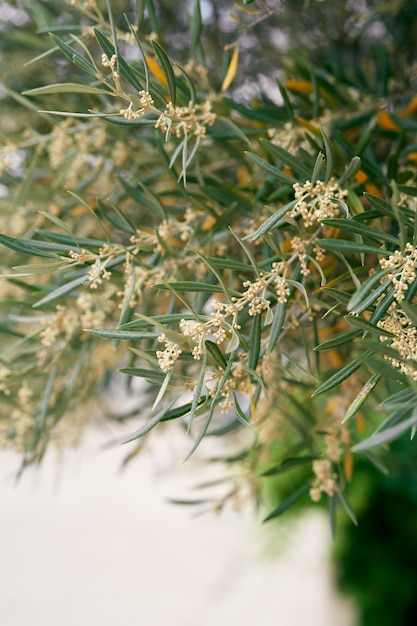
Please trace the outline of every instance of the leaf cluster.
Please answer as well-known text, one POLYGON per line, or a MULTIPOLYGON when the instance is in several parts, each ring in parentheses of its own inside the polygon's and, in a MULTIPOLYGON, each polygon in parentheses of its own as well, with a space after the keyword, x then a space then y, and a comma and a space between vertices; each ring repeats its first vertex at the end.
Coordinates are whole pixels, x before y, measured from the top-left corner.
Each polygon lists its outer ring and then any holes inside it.
MULTIPOLYGON (((233 499, 244 484, 251 484, 258 495, 275 483, 282 498, 266 519, 274 519, 308 491, 314 502, 327 495, 332 521, 337 502, 356 520, 345 494, 359 453, 384 471, 383 450, 393 440, 415 430, 417 424, 416 203, 417 196, 415 98, 410 87, 410 68, 405 57, 400 73, 379 45, 370 53, 372 72, 346 67, 341 57, 315 66, 299 53, 286 53, 282 78, 274 84, 274 93, 246 102, 233 87, 243 72, 239 59, 240 35, 226 46, 225 65, 209 66, 202 45, 203 22, 198 0, 189 16, 188 60, 180 62, 156 34, 160 7, 150 0, 138 3, 133 13, 108 0, 104 5, 79 1, 80 21, 62 28, 53 18, 31 63, 34 68, 48 62, 44 77, 8 97, 24 111, 25 129, 19 123, 1 150, 3 196, 0 203, 2 257, 0 387, 0 446, 14 446, 22 455, 23 465, 40 461, 48 446, 72 443, 93 411, 104 411, 111 420, 140 419, 127 444, 174 420, 192 434, 191 456, 206 437, 223 437, 245 432, 243 451, 223 460, 240 469, 228 495, 233 499), (140 392, 136 410, 110 416, 100 398, 120 371, 128 393, 140 392), (60 79, 51 79, 51 72, 61 67, 60 79)), ((275 16, 259 1, 254 24, 246 21, 249 8, 240 7, 243 33, 275 16)))

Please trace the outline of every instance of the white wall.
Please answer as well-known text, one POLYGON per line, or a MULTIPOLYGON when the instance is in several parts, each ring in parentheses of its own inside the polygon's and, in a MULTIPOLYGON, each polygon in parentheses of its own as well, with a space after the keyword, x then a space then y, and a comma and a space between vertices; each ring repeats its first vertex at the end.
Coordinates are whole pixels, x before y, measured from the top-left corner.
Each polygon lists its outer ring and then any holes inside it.
MULTIPOLYGON (((97 433, 90 432, 81 450, 67 454, 62 465, 49 457, 39 472, 29 470, 17 486, 12 481, 17 459, 12 453, 0 453, 0 625, 5 626, 245 626, 276 624, 288 626, 354 626, 350 605, 337 597, 333 588, 328 559, 330 539, 326 520, 318 513, 307 516, 293 533, 284 528, 276 536, 268 526, 262 527, 252 513, 196 516, 194 509, 167 504, 165 496, 185 495, 184 482, 193 485, 197 465, 175 463, 179 471, 170 476, 169 463, 145 455, 134 462, 122 473, 117 471, 126 448, 103 449, 97 442, 97 433), (274 558, 266 556, 273 542, 283 542, 275 552, 283 554, 274 558)), ((164 455, 170 447, 164 441, 160 449, 164 455)))

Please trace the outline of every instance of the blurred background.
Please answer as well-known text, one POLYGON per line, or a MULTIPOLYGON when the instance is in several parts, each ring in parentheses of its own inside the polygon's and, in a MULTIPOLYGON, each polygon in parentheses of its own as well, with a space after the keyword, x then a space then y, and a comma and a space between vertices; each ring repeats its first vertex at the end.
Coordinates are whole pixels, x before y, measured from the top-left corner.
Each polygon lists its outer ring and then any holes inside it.
POLYGON ((10 626, 48 626, 101 625, 194 626, 231 625, 248 626, 271 623, 271 618, 286 626, 335 626, 355 626, 355 611, 351 603, 336 592, 330 556, 331 542, 328 520, 320 511, 304 516, 291 516, 269 526, 261 526, 260 519, 249 505, 238 511, 224 510, 219 516, 211 512, 198 515, 198 509, 170 504, 166 499, 190 493, 193 484, 207 478, 207 466, 203 467, 195 460, 183 466, 181 456, 190 444, 181 437, 176 441, 159 437, 155 444, 158 452, 146 453, 123 471, 117 471, 126 452, 119 447, 108 447, 109 435, 100 430, 89 430, 80 449, 66 453, 61 462, 50 454, 40 470, 30 468, 19 483, 14 482, 19 460, 11 453, 0 454, 0 623, 10 626))

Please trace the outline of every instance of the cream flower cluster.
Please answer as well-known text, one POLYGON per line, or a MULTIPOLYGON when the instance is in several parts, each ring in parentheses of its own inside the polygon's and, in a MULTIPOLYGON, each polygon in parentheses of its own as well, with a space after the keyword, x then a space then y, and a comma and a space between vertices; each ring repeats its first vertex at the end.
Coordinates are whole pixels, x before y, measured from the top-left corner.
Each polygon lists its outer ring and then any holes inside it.
POLYGON ((293 208, 289 211, 288 215, 294 218, 301 217, 306 228, 313 225, 318 224, 323 220, 335 217, 339 214, 340 206, 347 194, 347 190, 342 190, 333 177, 327 184, 319 180, 314 183, 307 181, 301 186, 297 181, 293 186, 297 202, 293 208))
POLYGON ((174 106, 171 101, 167 105, 163 113, 161 113, 154 127, 161 129, 168 139, 172 131, 178 138, 193 133, 197 136, 205 137, 206 133, 206 127, 213 125, 216 119, 216 115, 212 110, 212 104, 209 98, 200 104, 191 105, 190 103, 187 107, 174 106))
POLYGON ((394 338, 383 336, 379 337, 380 341, 391 341, 390 346, 398 352, 400 359, 398 359, 387 356, 385 358, 390 361, 391 365, 402 373, 410 377, 417 382, 417 369, 404 361, 417 361, 417 329, 405 313, 397 308, 395 303, 390 307, 389 314, 384 320, 380 320, 377 324, 380 328, 393 334, 394 338))
POLYGON ((408 241, 402 254, 398 249, 387 258, 381 258, 379 262, 382 269, 393 269, 387 277, 392 283, 395 288, 395 298, 397 302, 401 302, 404 298, 409 286, 416 278, 417 249, 408 241))
MULTIPOLYGON (((209 336, 219 345, 223 343, 227 337, 233 337, 233 333, 241 328, 237 320, 239 313, 247 307, 248 314, 253 317, 261 314, 269 309, 271 303, 265 296, 269 285, 274 285, 279 302, 286 302, 290 292, 287 280, 278 273, 282 268, 283 263, 274 263, 272 271, 259 277, 253 282, 248 280, 243 283, 245 289, 240 298, 234 297, 228 302, 223 302, 213 299, 211 303, 212 309, 209 320, 203 323, 196 320, 180 320, 180 326, 181 332, 185 339, 191 339, 194 344, 192 354, 195 360, 200 360, 204 352, 204 345, 206 340, 209 336)), ((177 343, 167 342, 164 334, 159 337, 159 341, 166 344, 166 350, 156 352, 160 368, 165 372, 174 365, 182 351, 177 343)))
POLYGON ((158 339, 159 342, 165 344, 165 349, 161 351, 157 351, 156 355, 160 369, 165 373, 168 373, 180 356, 182 351, 178 345, 167 338, 165 334, 162 334, 158 339))
POLYGON ((331 459, 317 459, 313 461, 313 472, 316 476, 311 485, 309 493, 310 497, 313 502, 319 502, 323 493, 325 493, 329 496, 333 496, 336 492, 337 488, 337 484, 336 482, 337 476, 333 471, 333 465, 331 459))
POLYGON ((120 110, 120 114, 125 118, 129 120, 133 120, 137 119, 146 114, 150 112, 155 112, 154 106, 154 101, 151 95, 147 91, 141 90, 139 92, 140 100, 139 98, 140 108, 135 108, 133 102, 130 102, 128 108, 120 110))

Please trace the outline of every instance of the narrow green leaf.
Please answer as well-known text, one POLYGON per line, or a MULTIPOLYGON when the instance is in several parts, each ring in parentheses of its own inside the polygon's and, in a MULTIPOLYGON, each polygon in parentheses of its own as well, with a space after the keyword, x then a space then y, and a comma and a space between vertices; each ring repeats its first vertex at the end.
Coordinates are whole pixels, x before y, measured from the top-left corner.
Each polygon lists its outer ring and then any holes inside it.
POLYGON ((395 287, 392 287, 385 295, 377 304, 369 320, 373 324, 377 324, 394 301, 396 292, 395 287))
POLYGON ((336 493, 341 502, 349 516, 354 525, 357 526, 358 522, 353 510, 351 506, 344 493, 339 489, 337 489, 336 493))
POLYGON ((154 39, 151 43, 157 55, 162 67, 167 83, 169 93, 171 101, 174 107, 176 104, 176 81, 174 72, 172 66, 166 53, 163 49, 154 39))
POLYGON ((85 328, 84 331, 90 334, 101 338, 123 340, 128 340, 135 341, 147 339, 155 339, 162 333, 158 332, 139 332, 123 330, 113 329, 93 329, 85 328))
POLYGON ((252 326, 252 331, 250 336, 248 366, 250 370, 256 370, 257 365, 258 365, 261 347, 262 329, 262 316, 259 314, 255 316, 252 326))
POLYGON ((245 243, 233 230, 229 225, 229 229, 233 236, 239 244, 240 245, 251 264, 256 275, 259 277, 259 268, 254 256, 249 248, 245 243))
POLYGON ((49 404, 55 380, 58 372, 56 367, 52 369, 52 370, 48 378, 42 398, 40 406, 39 419, 39 427, 42 432, 45 423, 46 417, 48 412, 49 404))
POLYGON ((400 309, 403 310, 413 323, 413 324, 417 325, 417 305, 412 305, 405 301, 402 301, 399 306, 400 309))
POLYGON ((255 232, 245 236, 243 240, 250 239, 254 241, 258 239, 274 228, 279 226, 282 219, 291 209, 298 201, 294 199, 288 203, 265 220, 255 232))
POLYGON ((281 162, 295 173, 296 172, 309 179, 312 171, 300 160, 295 157, 289 152, 280 146, 268 140, 260 138, 260 141, 263 146, 269 153, 278 158, 281 162))
POLYGON ((192 292, 219 293, 223 293, 223 289, 219 286, 208 283, 202 283, 191 281, 174 281, 170 282, 164 283, 159 283, 152 285, 154 289, 162 290, 166 290, 182 292, 192 292))
POLYGON ((351 294, 344 292, 340 290, 328 287, 325 287, 320 290, 327 294, 338 302, 344 305, 347 305, 351 298, 351 294))
POLYGON ((395 337, 395 335, 389 332, 382 329, 368 321, 364 319, 358 317, 354 315, 348 315, 344 317, 350 324, 367 332, 370 332, 379 336, 395 337))
POLYGON ((252 267, 248 264, 232 259, 227 258, 207 257, 208 261, 215 267, 218 269, 228 269, 239 272, 252 272, 252 267))
POLYGON ((117 55, 117 62, 120 75, 130 83, 136 90, 141 91, 143 87, 136 74, 123 57, 118 53, 113 45, 103 33, 98 29, 94 27, 94 31, 98 44, 109 59, 115 54, 117 55))
POLYGON ((99 219, 97 215, 83 198, 74 192, 68 190, 68 193, 80 203, 87 211, 90 216, 94 221, 103 233, 106 241, 109 245, 110 243, 109 237, 106 230, 103 225, 101 220, 99 219))
POLYGON ((324 183, 327 184, 332 176, 334 165, 334 154, 332 146, 326 134, 322 128, 320 128, 323 140, 325 152, 326 160, 326 170, 324 179, 324 183))
POLYGON ((14 266, 13 270, 19 273, 19 275, 23 275, 27 276, 32 275, 39 275, 56 271, 68 267, 68 263, 66 261, 58 260, 53 260, 40 264, 33 264, 14 266))
POLYGON ((351 342, 354 338, 360 336, 361 332, 357 330, 352 330, 354 331, 349 331, 324 342, 314 347, 314 351, 320 351, 324 350, 337 348, 347 344, 351 342))
POLYGON ((339 186, 343 187, 345 183, 355 175, 359 170, 361 166, 361 158, 358 156, 354 156, 345 171, 340 178, 338 182, 339 186))
MULTIPOLYGON (((31 240, 32 245, 41 247, 45 246, 45 250, 52 245, 56 247, 56 250, 61 250, 67 252, 73 248, 72 243, 72 238, 65 235, 65 234, 53 231, 49 231, 42 229, 37 230, 37 232, 40 236, 56 243, 52 244, 43 241, 31 240), (58 245, 55 244, 62 244, 58 245)), ((98 249, 104 245, 107 241, 89 238, 81 237, 76 239, 80 245, 89 249, 94 248, 98 249)))
POLYGON ((88 61, 80 54, 70 46, 61 39, 55 35, 51 33, 50 35, 53 40, 58 47, 70 61, 71 61, 81 69, 90 75, 96 78, 100 75, 98 68, 93 65, 88 61))
POLYGON ((59 93, 71 93, 106 94, 112 94, 109 90, 88 85, 73 83, 58 83, 56 84, 46 85, 42 87, 35 88, 22 92, 22 95, 36 96, 41 95, 45 95, 59 93))
POLYGON ((306 307, 309 308, 310 305, 307 292, 304 286, 301 282, 295 280, 289 279, 287 279, 288 285, 292 286, 301 292, 304 297, 306 303, 306 307))
POLYGON ((245 154, 261 169, 281 182, 286 183, 292 185, 298 180, 285 174, 277 167, 270 164, 262 159, 257 155, 251 152, 247 151, 245 154))
POLYGON ((209 258, 202 254, 198 249, 190 247, 190 248, 198 258, 200 258, 203 262, 211 271, 217 279, 219 283, 222 288, 225 295, 229 300, 231 296, 233 296, 238 298, 242 295, 238 292, 228 289, 224 280, 220 272, 218 272, 215 266, 210 262, 209 258))
POLYGON ((167 407, 163 409, 141 427, 133 433, 121 443, 125 444, 141 437, 146 434, 156 426, 160 422, 179 418, 185 416, 191 410, 191 402, 174 408, 175 400, 167 407))
POLYGON ((83 275, 53 290, 45 296, 35 303, 33 305, 34 308, 37 308, 58 298, 69 293, 77 287, 81 285, 86 280, 86 276, 83 275))
POLYGON ((384 249, 354 241, 338 239, 318 239, 315 244, 327 250, 341 252, 345 254, 350 252, 350 253, 373 254, 386 256, 390 254, 390 252, 384 249))
POLYGON ((191 449, 184 460, 185 461, 189 459, 198 447, 203 439, 207 433, 209 427, 215 410, 216 409, 218 400, 221 398, 221 392, 227 380, 229 379, 233 363, 235 362, 236 356, 236 351, 229 356, 226 368, 224 370, 223 375, 219 383, 217 392, 215 397, 213 400, 206 419, 191 449))
MULTIPOLYGON (((246 144, 250 145, 250 140, 243 130, 229 118, 224 116, 217 116, 217 120, 224 122, 233 132, 234 136, 238 137, 246 144)), ((213 136, 213 133, 210 134, 213 136)))
POLYGON ((403 406, 404 404, 408 406, 409 401, 415 402, 416 407, 417 405, 417 395, 415 391, 410 388, 406 388, 394 394, 382 402, 381 405, 384 409, 394 409, 403 406))
POLYGON ((278 302, 276 306, 274 314, 274 319, 270 331, 268 349, 269 353, 273 351, 281 333, 285 320, 286 309, 287 307, 287 303, 278 302))
POLYGON ((414 411, 411 417, 403 422, 393 427, 373 435, 369 438, 355 445, 352 449, 353 452, 360 452, 384 444, 388 443, 398 438, 407 431, 411 430, 417 423, 417 411, 414 411))
POLYGON ((207 433, 209 427, 212 420, 216 404, 213 402, 208 413, 205 421, 195 441, 187 455, 184 460, 184 462, 188 460, 194 453, 207 433))
POLYGON ((359 369, 362 364, 362 361, 358 359, 355 359, 333 375, 318 388, 311 396, 314 397, 325 392, 326 392, 342 383, 345 380, 352 375, 355 371, 359 369))
MULTIPOLYGON (((143 63, 143 67, 145 76, 145 91, 149 93, 149 69, 145 53, 144 51, 138 35, 140 24, 138 23, 137 28, 134 28, 132 24, 131 25, 126 15, 124 15, 126 22, 128 25, 131 33, 134 38, 139 49, 141 53, 143 63)), ((138 21, 142 21, 143 13, 141 18, 139 13, 144 10, 144 0, 137 0, 139 6, 137 11, 138 21)))
POLYGON ((317 156, 314 168, 311 177, 311 183, 314 185, 319 178, 322 170, 325 159, 324 155, 321 151, 317 156))
POLYGON ((299 499, 309 490, 310 486, 310 481, 308 481, 288 497, 283 500, 280 505, 273 510, 263 521, 264 523, 273 519, 277 517, 287 510, 291 506, 299 499))
POLYGON ((145 6, 145 0, 136 0, 136 29, 133 29, 134 32, 139 31, 144 18, 145 6))
POLYGON ((151 28, 153 32, 158 32, 158 28, 159 24, 157 14, 156 16, 156 11, 153 0, 145 0, 145 4, 148 12, 148 17, 151 23, 151 28))
POLYGON ((191 58, 196 58, 198 51, 202 45, 200 40, 202 31, 202 18, 201 13, 200 0, 195 0, 194 9, 192 17, 191 26, 191 48, 190 50, 191 58))
POLYGON ((373 207, 379 211, 384 215, 393 216, 393 210, 391 204, 379 197, 368 193, 364 193, 364 196, 373 207))
POLYGON ((277 84, 282 98, 284 103, 285 108, 288 114, 289 119, 292 121, 294 120, 294 110, 287 91, 283 84, 277 79, 276 80, 277 84))
POLYGON ((160 387, 154 402, 152 406, 152 412, 153 412, 160 402, 168 389, 168 387, 174 372, 173 368, 170 368, 166 373, 163 381, 160 387))
MULTIPOLYGON (((0 233, 0 243, 13 250, 26 255, 33 256, 49 258, 56 258, 56 255, 41 248, 39 244, 35 246, 31 240, 23 238, 17 238, 11 237, 0 233)), ((43 242, 39 242, 40 245, 43 242)))
POLYGON ((80 249, 80 247, 77 240, 75 236, 72 232, 61 219, 54 215, 43 211, 39 211, 39 213, 52 222, 58 227, 63 229, 72 240, 74 243, 77 249, 80 249))
POLYGON ((226 354, 229 354, 234 351, 239 347, 240 343, 240 341, 239 334, 233 328, 231 338, 225 350, 226 354))
POLYGON ((176 66, 180 71, 181 72, 185 82, 189 91, 189 94, 190 108, 193 108, 195 104, 197 97, 196 87, 195 86, 192 80, 189 75, 183 67, 178 64, 176 64, 176 66))
POLYGON ((196 413, 198 407, 201 403, 201 396, 203 387, 205 383, 207 372, 206 373, 207 359, 207 353, 204 353, 202 357, 201 368, 198 380, 194 392, 194 396, 191 405, 190 410, 190 414, 189 423, 187 428, 187 432, 189 432, 196 413))
POLYGON ((241 407, 238 400, 237 396, 234 392, 233 394, 234 402, 234 406, 236 413, 237 419, 238 417, 239 422, 246 426, 248 425, 250 420, 241 407))
POLYGON ((167 328, 155 318, 149 317, 142 314, 136 313, 139 318, 147 322, 152 326, 159 328, 169 341, 182 345, 188 339, 184 335, 176 331, 167 328))
POLYGON ((155 322, 165 325, 166 324, 179 323, 182 319, 187 320, 194 320, 199 321, 204 323, 210 319, 210 316, 197 316, 197 318, 192 314, 179 313, 181 314, 177 314, 157 315, 147 319, 135 319, 124 324, 119 327, 123 330, 131 330, 153 326, 155 322))
POLYGON ((390 234, 366 225, 353 219, 348 220, 346 219, 326 219, 321 222, 327 226, 334 227, 339 229, 358 234, 367 237, 391 243, 399 247, 400 243, 398 238, 390 234))
POLYGON ((382 270, 377 272, 366 280, 362 284, 356 292, 352 294, 347 305, 347 310, 353 314, 359 314, 367 308, 387 289, 390 283, 389 281, 385 281, 385 283, 381 283, 381 279, 391 270, 382 270), (381 285, 385 285, 384 289, 381 285), (375 298, 372 297, 375 293, 375 298), (377 287, 375 291, 373 289, 377 287))
POLYGON ((149 369, 140 367, 132 367, 119 368, 121 369, 117 370, 129 376, 133 376, 143 378, 154 383, 160 384, 165 378, 166 374, 160 370, 149 369))
POLYGON ((285 459, 280 465, 273 467, 261 473, 261 477, 266 477, 278 475, 301 465, 310 464, 317 458, 314 456, 305 456, 299 457, 289 458, 285 459))
POLYGON ((373 391, 375 387, 381 378, 381 375, 375 372, 371 377, 365 384, 352 402, 348 408, 344 417, 341 423, 344 423, 351 419, 357 413, 373 391))
POLYGON ((213 364, 216 368, 225 369, 227 363, 221 351, 216 343, 210 340, 205 340, 205 347, 207 351, 209 357, 213 364))

